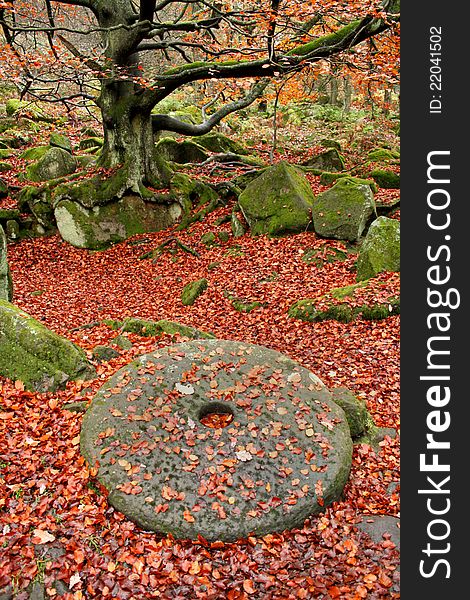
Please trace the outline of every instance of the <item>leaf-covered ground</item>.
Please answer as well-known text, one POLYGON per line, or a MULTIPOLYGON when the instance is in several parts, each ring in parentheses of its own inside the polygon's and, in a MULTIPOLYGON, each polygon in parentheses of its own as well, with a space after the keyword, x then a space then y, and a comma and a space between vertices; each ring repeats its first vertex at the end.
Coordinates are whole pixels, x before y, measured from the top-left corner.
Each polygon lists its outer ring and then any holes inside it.
MULTIPOLYGON (((64 598, 274 598, 398 598, 398 551, 387 537, 375 544, 355 526, 361 514, 399 514, 398 440, 386 437, 377 453, 364 444, 355 447, 351 475, 342 499, 297 530, 258 538, 252 537, 233 544, 178 541, 141 530, 109 506, 78 451, 81 415, 63 409, 64 403, 91 398, 96 390, 113 372, 136 356, 177 340, 167 335, 149 339, 126 333, 135 346, 109 362, 97 365, 99 376, 91 383, 72 383, 61 393, 35 394, 23 390, 21 384, 0 379, 2 400, 0 412, 1 509, 0 588, 11 583, 19 595, 31 581, 44 582, 49 597, 65 592, 64 598)), ((78 250, 55 237, 23 241, 8 248, 15 289, 15 303, 45 324, 90 351, 96 344, 109 344, 116 333, 101 321, 134 316, 155 320, 170 319, 214 333, 221 338, 240 340, 268 346, 287 354, 318 374, 328 386, 347 386, 365 399, 376 425, 399 428, 399 316, 377 321, 357 320, 346 325, 332 320, 313 324, 291 319, 286 311, 299 298, 320 296, 330 289, 355 283, 354 254, 342 262, 327 263, 321 268, 301 260, 307 249, 345 248, 342 243, 322 240, 310 232, 279 239, 246 236, 208 248, 199 240, 204 232, 229 230, 229 225, 214 226, 214 221, 231 210, 229 206, 183 232, 162 232, 139 236, 101 252, 78 250), (162 253, 155 261, 139 258, 173 234, 200 254, 199 258, 183 251, 162 253), (193 306, 182 306, 179 294, 186 283, 205 276, 210 286, 193 306), (262 305, 249 313, 239 312, 232 305, 233 297, 245 302, 259 301, 262 305)), ((378 279, 377 295, 398 291, 398 275, 382 274, 378 279)))
MULTIPOLYGON (((79 454, 79 438, 82 414, 64 410, 64 404, 91 399, 98 388, 118 369, 139 355, 181 340, 178 336, 143 337, 125 332, 133 345, 128 351, 114 345, 120 356, 97 366, 98 377, 90 382, 75 382, 59 393, 35 394, 24 390, 21 383, 0 379, 0 590, 9 589, 17 600, 26 600, 32 582, 45 588, 47 597, 80 598, 278 600, 302 598, 378 599, 399 597, 399 552, 387 535, 375 544, 356 524, 369 515, 399 516, 399 438, 385 437, 376 452, 367 444, 355 445, 352 470, 342 498, 298 530, 245 539, 232 544, 182 541, 145 532, 108 505, 104 492, 79 454)), ((15 286, 15 304, 90 352, 97 345, 112 345, 117 332, 102 321, 132 316, 155 320, 168 319, 214 333, 217 337, 260 344, 281 351, 316 373, 330 387, 346 386, 365 400, 376 425, 399 430, 399 316, 377 321, 356 320, 347 324, 331 320, 315 324, 289 318, 288 309, 298 299, 320 297, 331 289, 355 284, 354 251, 344 261, 328 262, 335 249, 350 251, 343 243, 319 239, 312 231, 279 239, 243 237, 222 242, 209 248, 201 242, 202 233, 230 231, 230 224, 215 225, 216 220, 232 212, 231 204, 184 231, 173 230, 138 236, 100 253, 75 249, 56 236, 9 244, 9 259, 15 286), (180 295, 185 283, 205 277, 210 285, 193 306, 182 306, 180 295), (170 246, 156 260, 139 258, 173 235, 199 253, 198 257, 170 246), (249 312, 237 312, 233 301, 261 304, 249 312)), ((346 299, 357 306, 367 300, 382 301, 399 292, 398 274, 381 274, 374 285, 346 299)), ((1 175, 10 185, 22 187, 17 177, 27 164, 16 151, 9 161, 13 169, 1 175)), ((279 152, 274 156, 300 162, 321 149, 299 141, 303 129, 295 128, 296 143, 310 151, 296 154, 279 152)), ((227 178, 226 174, 209 166, 198 173, 213 181, 227 178)), ((380 190, 374 197, 384 204, 398 197, 398 190, 380 190)), ((315 193, 324 190, 315 176, 308 175, 315 193)), ((1 200, 2 208, 16 206, 12 195, 1 200)), ((270 149, 260 144, 255 151, 267 160, 270 149)), ((348 154, 348 168, 361 161, 360 155, 348 154)), ((72 128, 68 133, 75 143, 80 137, 72 128)), ((43 143, 44 131, 32 142, 43 143)))

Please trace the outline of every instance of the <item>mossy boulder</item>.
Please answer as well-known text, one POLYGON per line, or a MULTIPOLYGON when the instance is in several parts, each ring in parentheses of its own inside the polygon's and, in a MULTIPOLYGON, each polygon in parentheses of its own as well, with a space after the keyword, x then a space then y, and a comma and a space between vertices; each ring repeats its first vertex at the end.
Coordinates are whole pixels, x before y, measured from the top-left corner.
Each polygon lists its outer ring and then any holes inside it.
POLYGON ((305 176, 300 170, 286 162, 282 161, 276 165, 265 169, 261 175, 248 184, 239 197, 239 205, 253 235, 265 234, 274 235, 279 235, 304 231, 311 226, 312 219, 311 214, 315 199, 309 183, 305 176))
POLYGON ((366 403, 358 398, 351 390, 342 387, 330 388, 333 400, 337 404, 344 410, 353 440, 367 432, 373 422, 372 418, 367 409, 366 403))
POLYGON ((212 333, 203 331, 193 327, 187 326, 177 322, 166 320, 159 320, 157 323, 160 330, 164 333, 171 335, 178 335, 186 337, 190 339, 212 339, 216 337, 212 333))
POLYGON ((303 164, 309 167, 322 170, 329 171, 329 172, 342 171, 345 167, 344 159, 336 148, 331 148, 311 158, 303 164))
POLYGON ((214 232, 210 231, 205 233, 201 236, 201 243, 202 243, 207 247, 213 246, 217 244, 217 237, 214 232))
POLYGON ((0 374, 13 380, 21 380, 27 389, 42 392, 55 390, 64 386, 68 380, 87 379, 95 376, 95 370, 89 363, 83 350, 50 330, 17 307, 4 300, 0 300, 0 374))
POLYGON ((400 157, 400 153, 396 151, 391 150, 384 148, 377 148, 377 149, 370 151, 367 156, 369 160, 376 162, 384 162, 397 161, 400 157))
POLYGON ((367 179, 353 176, 348 173, 339 173, 329 172, 325 171, 320 174, 320 184, 325 185, 332 185, 337 181, 342 178, 348 178, 353 181, 359 184, 364 184, 369 186, 374 194, 379 190, 378 186, 373 179, 367 179))
POLYGON ((194 304, 197 298, 205 291, 208 286, 208 281, 204 278, 188 283, 182 290, 181 299, 182 304, 186 306, 194 304))
POLYGON ((362 281, 372 277, 383 271, 387 271, 396 272, 400 271, 400 222, 394 219, 387 218, 382 216, 373 221, 363 242, 360 249, 357 264, 357 281, 362 281))
POLYGON ((54 179, 60 178, 75 172, 77 168, 77 163, 74 157, 67 151, 61 148, 56 147, 52 147, 37 162, 28 166, 26 170, 26 176, 29 181, 37 182, 48 181, 54 179))
POLYGON ((40 159, 51 149, 51 145, 44 145, 42 146, 30 147, 20 154, 20 158, 27 160, 36 161, 40 159))
POLYGON ((1 139, 5 148, 18 149, 23 147, 32 142, 31 136, 21 131, 12 129, 4 132, 1 139))
POLYGON ((72 146, 70 141, 68 137, 62 134, 56 132, 52 132, 49 143, 51 147, 57 147, 67 151, 67 152, 72 153, 72 146))
POLYGON ((12 165, 11 164, 6 162, 0 161, 0 173, 9 171, 12 169, 12 165))
POLYGON ((145 201, 138 196, 130 195, 104 205, 86 209, 81 203, 66 199, 61 200, 55 205, 54 214, 58 230, 63 239, 76 247, 92 249, 103 249, 114 243, 122 241, 136 234, 157 231, 171 227, 180 217, 183 212, 179 203, 159 204, 145 201))
POLYGON ((353 300, 356 290, 369 286, 369 280, 351 285, 333 289, 317 298, 308 298, 297 301, 290 307, 288 313, 290 317, 309 322, 319 322, 327 320, 335 320, 347 323, 359 318, 367 320, 380 320, 400 313, 400 296, 391 296, 384 300, 376 301, 371 300, 361 304, 353 300))
POLYGON ((5 197, 8 196, 9 192, 9 188, 7 184, 4 180, 0 179, 0 199, 5 197))
MULTIPOLYGON (((215 337, 212 333, 205 332, 193 327, 182 324, 178 322, 167 320, 158 320, 160 321, 147 320, 134 317, 129 317, 121 321, 106 321, 106 324, 116 330, 118 329, 122 332, 134 333, 143 337, 153 337, 165 333, 169 335, 177 335, 186 337, 190 339, 211 339, 215 337)), ((116 340, 121 337, 129 344, 126 349, 133 346, 125 336, 119 336, 113 341, 117 344, 116 340)))
POLYGON ((369 185, 358 182, 348 177, 339 179, 331 188, 319 194, 314 200, 312 213, 315 232, 323 237, 351 241, 357 241, 361 236, 367 224, 375 212, 375 205, 373 195, 369 185))
POLYGON ((212 132, 201 136, 194 138, 196 142, 210 152, 221 153, 232 153, 242 155, 246 155, 250 153, 241 144, 218 132, 212 132))
POLYGON ((235 238, 242 237, 245 233, 245 229, 241 221, 235 212, 234 211, 231 215, 231 222, 230 220, 231 229, 232 233, 235 238))
POLYGON ((93 355, 93 359, 100 363, 107 362, 119 356, 119 352, 112 348, 108 346, 103 345, 99 345, 94 348, 92 353, 93 355))
POLYGON ((55 227, 55 220, 51 200, 51 190, 46 186, 24 186, 18 197, 18 208, 23 211, 28 211, 32 213, 38 223, 47 230, 55 227))
POLYGON ((7 238, 3 228, 0 224, 0 299, 2 300, 11 301, 13 296, 13 288, 11 275, 7 257, 7 238))
POLYGON ((86 150, 95 152, 102 148, 104 141, 103 137, 96 136, 92 136, 84 139, 80 141, 79 146, 79 150, 84 151, 86 150))
POLYGON ((36 104, 32 102, 16 99, 9 99, 6 103, 5 108, 7 116, 12 117, 27 116, 33 120, 48 122, 53 122, 55 118, 46 114, 44 110, 36 104))
POLYGON ((195 142, 188 140, 182 142, 178 142, 171 138, 163 138, 156 144, 156 151, 163 159, 180 164, 193 163, 203 163, 208 157, 208 155, 204 148, 195 142))
POLYGON ((8 148, 2 148, 0 145, 0 160, 9 159, 14 153, 14 151, 12 149, 8 148))
POLYGON ((369 175, 377 184, 380 188, 391 189, 400 189, 400 175, 391 170, 374 169, 376 170, 371 171, 369 175))

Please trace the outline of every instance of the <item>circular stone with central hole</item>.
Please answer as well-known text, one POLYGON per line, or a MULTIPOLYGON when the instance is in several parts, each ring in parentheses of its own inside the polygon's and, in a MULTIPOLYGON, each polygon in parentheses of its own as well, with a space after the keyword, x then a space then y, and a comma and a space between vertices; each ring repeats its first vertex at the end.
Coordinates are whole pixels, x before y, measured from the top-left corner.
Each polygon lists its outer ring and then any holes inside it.
POLYGON ((81 450, 89 464, 97 469, 97 478, 109 492, 109 503, 146 530, 169 533, 178 538, 195 538, 199 535, 208 540, 233 541, 253 533, 261 535, 303 525, 306 518, 321 511, 339 497, 349 474, 352 452, 352 441, 344 412, 332 399, 324 384, 310 371, 276 351, 246 343, 218 340, 198 340, 167 347, 139 358, 116 373, 97 393, 84 417, 81 434, 81 450), (225 426, 218 428, 207 426, 207 418, 231 415, 221 421, 225 426))

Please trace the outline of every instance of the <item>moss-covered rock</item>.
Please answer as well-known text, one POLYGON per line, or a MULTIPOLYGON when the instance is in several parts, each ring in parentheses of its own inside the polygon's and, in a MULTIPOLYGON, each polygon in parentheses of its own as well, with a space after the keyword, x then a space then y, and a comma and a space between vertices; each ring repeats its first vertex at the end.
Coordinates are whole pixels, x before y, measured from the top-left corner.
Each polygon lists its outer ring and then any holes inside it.
POLYGON ((400 296, 391 296, 385 300, 381 300, 377 302, 372 300, 366 303, 360 304, 348 301, 348 299, 353 300, 355 291, 369 285, 369 279, 349 286, 333 289, 318 298, 310 298, 299 300, 292 305, 288 311, 289 317, 311 322, 319 322, 331 319, 347 323, 359 318, 367 320, 380 320, 400 313, 400 296))
POLYGON ((10 163, 6 162, 0 161, 0 173, 7 172, 11 170, 12 169, 12 165, 10 163))
POLYGON ((199 180, 193 179, 182 173, 175 173, 172 177, 170 183, 170 192, 178 201, 181 205, 183 213, 182 223, 180 228, 186 227, 185 219, 190 218, 189 214, 195 202, 200 206, 213 204, 217 203, 219 197, 216 191, 210 186, 199 180))
POLYGON ((208 247, 212 246, 216 244, 217 244, 217 238, 214 232, 210 231, 205 233, 201 236, 201 243, 208 247))
POLYGON ((8 196, 9 192, 9 188, 6 182, 2 179, 0 179, 0 199, 5 197, 8 196))
POLYGON ((386 217, 378 217, 371 225, 365 238, 361 246, 357 263, 357 281, 362 281, 375 276, 380 272, 385 271, 397 272, 400 271, 400 222, 394 219, 390 219, 386 217))
POLYGON ((188 283, 182 290, 181 299, 182 304, 186 306, 194 304, 197 298, 205 291, 208 286, 208 281, 204 278, 188 283))
POLYGON ((353 439, 364 434, 369 428, 373 422, 372 418, 367 409, 366 403, 355 396, 355 394, 349 389, 342 387, 336 388, 329 388, 333 398, 333 401, 341 407, 344 411, 350 428, 351 436, 353 439))
POLYGON ((332 148, 311 158, 303 164, 307 166, 314 168, 331 172, 341 171, 345 168, 345 164, 344 159, 336 148, 332 148))
POLYGON ((7 220, 5 226, 5 232, 7 236, 8 240, 15 241, 19 239, 20 237, 20 227, 18 221, 14 220, 7 220))
POLYGON ((306 177, 300 170, 286 162, 282 161, 276 165, 265 169, 261 175, 249 183, 239 198, 239 205, 253 235, 265 234, 274 235, 279 235, 304 231, 311 225, 312 220, 311 213, 314 202, 313 193, 306 177))
MULTIPOLYGON (((130 317, 121 322, 119 321, 106 322, 114 329, 118 329, 122 332, 134 333, 143 337, 153 337, 165 333, 172 336, 177 335, 193 339, 211 339, 215 337, 213 334, 174 321, 164 320, 154 321, 130 317)), ((121 335, 114 339, 113 343, 127 349, 133 346, 129 340, 121 335), (119 341, 123 337, 124 345, 119 341)))
POLYGON ((395 161, 399 160, 400 156, 399 152, 383 148, 377 148, 377 149, 370 151, 367 156, 369 160, 376 162, 386 162, 395 161))
POLYGON ((27 116, 33 120, 48 122, 52 122, 56 119, 49 115, 47 115, 45 111, 35 103, 17 99, 9 99, 5 106, 7 116, 12 117, 27 116))
POLYGON ((40 159, 51 149, 50 145, 31 147, 25 150, 19 157, 26 160, 36 161, 40 159))
POLYGON ((231 220, 230 222, 232 233, 235 238, 242 237, 245 233, 245 229, 242 223, 235 212, 232 212, 231 216, 231 220))
POLYGON ((0 145, 0 160, 9 159, 14 153, 14 151, 12 149, 8 148, 2 148, 0 145))
POLYGON ((196 142, 210 152, 221 153, 232 153, 242 155, 246 155, 250 153, 239 143, 218 132, 212 132, 201 136, 194 138, 196 142))
POLYGON ((0 374, 13 380, 21 380, 27 389, 43 392, 63 387, 68 380, 85 379, 95 376, 95 369, 88 363, 85 353, 71 342, 59 336, 18 308, 6 301, 0 299, 0 374))
POLYGON ((263 303, 259 301, 245 302, 238 299, 233 299, 232 304, 233 308, 239 312, 249 313, 263 306, 263 303))
POLYGON ((400 189, 400 175, 391 170, 376 169, 370 172, 370 177, 376 182, 379 187, 389 189, 400 189))
POLYGON ((0 224, 0 299, 2 300, 11 301, 13 296, 13 288, 11 275, 7 257, 7 238, 3 228, 0 224))
POLYGON ((112 348, 108 346, 103 345, 99 345, 94 348, 92 353, 94 360, 100 363, 109 361, 119 356, 119 352, 112 348))
POLYGON ((188 140, 182 142, 178 142, 171 138, 163 138, 156 144, 156 151, 163 159, 180 164, 191 163, 203 163, 208 157, 208 155, 203 147, 195 142, 188 140))
POLYGON ((57 132, 53 132, 50 137, 50 141, 49 143, 51 147, 57 147, 72 153, 72 146, 70 141, 68 137, 64 135, 57 132))
POLYGON ((352 176, 348 173, 340 173, 326 172, 326 171, 321 173, 320 178, 320 183, 323 185, 332 185, 338 180, 342 178, 347 178, 359 184, 364 184, 369 186, 374 194, 378 191, 378 186, 373 179, 368 179, 352 176))
POLYGON ((36 219, 38 223, 47 230, 55 227, 55 221, 51 199, 51 191, 48 186, 24 186, 18 197, 18 205, 21 211, 29 210, 36 219))
POLYGON ((23 147, 32 142, 31 136, 21 131, 12 129, 4 132, 1 138, 4 147, 7 148, 18 149, 23 147))
POLYGON ((96 136, 92 136, 84 139, 80 141, 79 146, 79 150, 83 151, 88 150, 97 151, 103 147, 104 141, 103 137, 96 136))
POLYGON ((340 142, 327 138, 323 138, 320 142, 321 145, 326 148, 333 148, 339 151, 340 153, 341 149, 341 145, 340 142))
POLYGON ((190 339, 212 339, 216 337, 212 333, 203 331, 193 327, 187 326, 177 322, 166 320, 159 320, 157 323, 159 327, 162 332, 171 335, 178 335, 186 337, 190 339))
POLYGON ((60 178, 75 172, 77 168, 77 163, 74 157, 67 151, 57 147, 52 147, 35 163, 28 166, 26 170, 26 176, 28 180, 35 182, 40 182, 60 178))
POLYGON ((89 208, 83 207, 80 203, 69 200, 61 200, 55 205, 54 214, 59 232, 64 240, 79 248, 102 249, 114 243, 122 241, 138 233, 144 233, 163 230, 172 225, 180 218, 182 211, 180 204, 176 202, 168 204, 157 204, 150 202, 145 202, 139 196, 123 196, 120 200, 110 202, 106 205, 89 208))
POLYGON ((368 184, 358 183, 349 177, 339 179, 330 189, 318 195, 313 204, 313 220, 315 232, 323 237, 351 241, 357 241, 362 234, 368 222, 374 213, 375 205, 372 191, 368 184))

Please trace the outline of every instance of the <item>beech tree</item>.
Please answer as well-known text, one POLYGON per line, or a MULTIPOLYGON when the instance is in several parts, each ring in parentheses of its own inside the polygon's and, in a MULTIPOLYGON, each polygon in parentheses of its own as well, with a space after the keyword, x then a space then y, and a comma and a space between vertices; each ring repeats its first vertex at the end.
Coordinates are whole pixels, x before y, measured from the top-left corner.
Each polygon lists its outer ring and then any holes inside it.
MULTIPOLYGON (((125 175, 120 193, 131 191, 142 193, 144 186, 161 187, 167 183, 162 162, 155 152, 155 131, 164 130, 194 137, 209 132, 227 115, 248 105, 262 94, 270 79, 299 71, 317 61, 335 56, 388 29, 399 19, 399 0, 359 0, 343 3, 321 0, 298 1, 294 0, 201 0, 48 0, 24 3, 10 0, 0 2, 0 23, 9 57, 21 71, 22 94, 37 97, 53 79, 45 77, 41 62, 47 55, 51 72, 60 72, 68 56, 80 70, 87 68, 100 87, 96 95, 89 92, 84 84, 78 86, 77 91, 62 98, 71 100, 80 94, 94 101, 101 111, 104 134, 104 145, 100 160, 103 167, 121 169, 125 175), (241 96, 219 107, 200 124, 190 124, 164 114, 152 114, 153 108, 175 91, 187 85, 208 80, 242 81, 246 83, 241 96)), ((46 99, 61 99, 53 97, 50 84, 46 99)))

